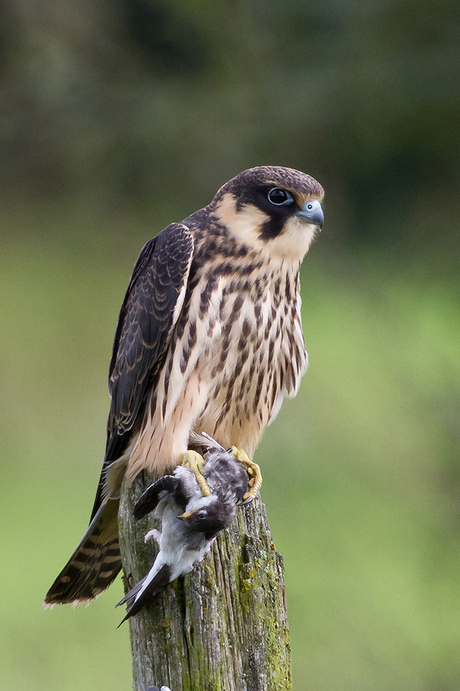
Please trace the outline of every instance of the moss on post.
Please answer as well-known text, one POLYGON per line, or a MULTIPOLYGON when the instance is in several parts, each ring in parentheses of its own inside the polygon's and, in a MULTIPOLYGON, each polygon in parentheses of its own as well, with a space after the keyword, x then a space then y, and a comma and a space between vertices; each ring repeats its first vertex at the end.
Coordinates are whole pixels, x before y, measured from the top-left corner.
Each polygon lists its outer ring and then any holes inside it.
MULTIPOLYGON (((137 615, 130 619, 134 691, 144 691, 152 684, 169 686, 172 691, 270 691, 291 689, 289 628, 287 618, 282 556, 275 551, 263 503, 258 499, 248 506, 241 508, 234 523, 217 538, 209 555, 186 576, 177 580, 137 615)), ((132 507, 145 486, 139 479, 132 487, 123 486, 119 517, 121 548, 125 574, 135 583, 147 573, 156 548, 152 541, 144 544, 144 535, 154 524, 150 517, 137 522, 132 517, 132 507)))

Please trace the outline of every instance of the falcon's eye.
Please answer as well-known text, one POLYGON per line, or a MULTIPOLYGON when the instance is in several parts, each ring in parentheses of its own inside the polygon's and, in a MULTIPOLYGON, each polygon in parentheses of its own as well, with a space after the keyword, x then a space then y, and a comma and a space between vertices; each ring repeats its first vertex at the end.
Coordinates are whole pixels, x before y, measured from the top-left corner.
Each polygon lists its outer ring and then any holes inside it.
POLYGON ((203 510, 197 513, 196 516, 198 519, 203 520, 207 517, 207 512, 203 510))
POLYGON ((268 200, 273 204, 279 206, 284 205, 288 205, 294 202, 294 199, 291 193, 281 188, 276 187, 271 189, 268 193, 268 200))

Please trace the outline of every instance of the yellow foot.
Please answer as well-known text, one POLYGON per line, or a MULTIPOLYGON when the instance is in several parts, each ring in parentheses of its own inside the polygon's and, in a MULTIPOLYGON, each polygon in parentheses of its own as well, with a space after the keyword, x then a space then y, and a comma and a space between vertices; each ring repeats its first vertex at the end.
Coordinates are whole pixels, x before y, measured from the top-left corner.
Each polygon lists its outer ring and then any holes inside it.
POLYGON ((247 466, 247 472, 250 477, 249 484, 250 489, 245 494, 243 497, 243 502, 252 501, 259 493, 262 482, 262 478, 260 468, 257 464, 250 460, 245 451, 233 446, 231 450, 234 456, 237 458, 247 466))
POLYGON ((205 464, 202 456, 198 453, 192 450, 189 450, 181 454, 180 461, 180 465, 191 469, 194 473, 198 484, 204 496, 209 496, 211 492, 205 479, 202 473, 205 464))

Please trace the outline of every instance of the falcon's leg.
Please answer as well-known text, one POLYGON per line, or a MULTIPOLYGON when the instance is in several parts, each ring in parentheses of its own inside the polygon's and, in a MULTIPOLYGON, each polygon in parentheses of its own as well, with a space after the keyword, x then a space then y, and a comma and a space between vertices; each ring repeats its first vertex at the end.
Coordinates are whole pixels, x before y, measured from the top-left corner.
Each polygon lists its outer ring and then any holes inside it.
POLYGON ((199 485, 203 495, 208 496, 211 494, 209 487, 202 473, 205 463, 203 458, 199 453, 189 450, 181 454, 180 461, 180 465, 189 468, 194 472, 198 485, 199 485))
POLYGON ((245 451, 234 446, 230 449, 235 457, 247 466, 247 473, 251 478, 248 483, 250 488, 243 497, 243 502, 252 501, 259 493, 262 482, 262 477, 260 468, 257 464, 250 460, 245 451))

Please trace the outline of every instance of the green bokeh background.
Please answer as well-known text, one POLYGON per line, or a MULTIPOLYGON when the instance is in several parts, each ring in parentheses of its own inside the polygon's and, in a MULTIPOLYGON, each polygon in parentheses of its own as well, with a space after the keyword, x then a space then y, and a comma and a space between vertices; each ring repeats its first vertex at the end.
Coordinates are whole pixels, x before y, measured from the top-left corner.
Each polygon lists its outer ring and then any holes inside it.
POLYGON ((317 177, 326 189, 326 226, 305 260, 302 277, 303 319, 311 365, 296 400, 287 402, 256 453, 264 471, 263 492, 277 548, 284 554, 292 641, 294 691, 457 691, 460 686, 460 462, 459 266, 460 6, 453 1, 374 0, 370 2, 235 2, 120 0, 50 0, 45 4, 13 0, 0 9, 0 72, 2 79, 0 134, 1 455, 0 502, 2 529, 0 688, 62 691, 130 689, 129 634, 113 607, 122 594, 119 581, 89 608, 42 610, 41 599, 86 527, 102 459, 108 403, 106 376, 117 312, 141 245, 167 224, 206 204, 220 185, 246 167, 265 163, 295 166, 317 177))

